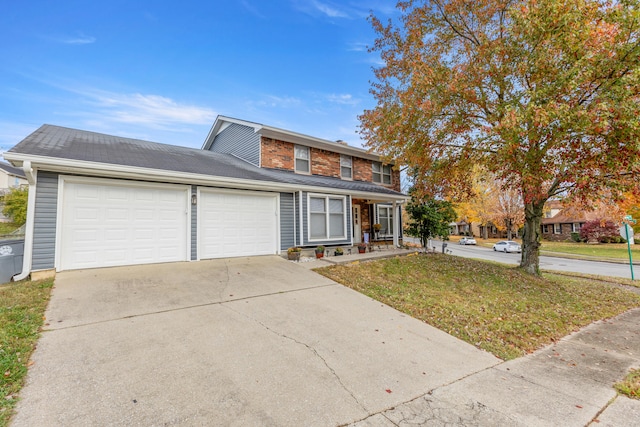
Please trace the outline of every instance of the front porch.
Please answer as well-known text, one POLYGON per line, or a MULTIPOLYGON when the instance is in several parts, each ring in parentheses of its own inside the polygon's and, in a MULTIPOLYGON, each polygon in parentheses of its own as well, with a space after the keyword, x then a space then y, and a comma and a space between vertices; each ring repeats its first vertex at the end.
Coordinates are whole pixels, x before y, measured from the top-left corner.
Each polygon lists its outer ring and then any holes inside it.
POLYGON ((401 243, 402 239, 401 226, 401 204, 395 201, 360 199, 353 198, 352 201, 352 216, 353 220, 352 235, 354 245, 363 242, 374 246, 378 245, 391 245, 397 248, 401 243))

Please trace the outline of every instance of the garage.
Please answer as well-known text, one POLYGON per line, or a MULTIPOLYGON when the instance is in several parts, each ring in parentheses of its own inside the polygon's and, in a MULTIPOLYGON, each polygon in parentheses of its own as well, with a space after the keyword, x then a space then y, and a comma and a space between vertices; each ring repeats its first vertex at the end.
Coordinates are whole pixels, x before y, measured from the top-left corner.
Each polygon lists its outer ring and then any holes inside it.
POLYGON ((186 261, 189 235, 188 221, 190 210, 188 199, 190 188, 186 186, 139 183, 114 180, 63 178, 62 183, 62 196, 59 208, 60 235, 57 262, 58 270, 64 270, 180 261, 186 261))
POLYGON ((240 192, 206 189, 199 189, 198 220, 198 251, 200 259, 276 254, 279 246, 278 215, 278 195, 273 193, 252 192, 246 191, 240 192))

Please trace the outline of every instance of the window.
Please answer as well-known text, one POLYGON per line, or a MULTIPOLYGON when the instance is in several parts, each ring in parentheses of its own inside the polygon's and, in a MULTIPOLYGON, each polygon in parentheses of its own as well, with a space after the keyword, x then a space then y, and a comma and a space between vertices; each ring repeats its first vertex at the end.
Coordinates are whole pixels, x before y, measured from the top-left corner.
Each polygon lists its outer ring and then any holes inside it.
POLYGON ((387 184, 391 184, 391 165, 383 165, 379 162, 373 162, 372 165, 373 178, 373 182, 387 184))
POLYGON ((345 197, 333 196, 310 195, 308 200, 309 218, 309 240, 346 239, 345 197))
POLYGON ((573 223, 572 226, 572 233, 573 231, 575 233, 580 232, 581 226, 581 224, 579 223, 573 223))
POLYGON ((549 234, 547 233, 549 233, 549 229, 548 225, 544 224, 546 225, 543 225, 543 233, 549 234))
POLYGON ((341 153, 340 158, 340 164, 341 176, 343 179, 347 179, 351 180, 352 178, 352 157, 347 155, 342 155, 341 153))
POLYGON ((560 234, 562 233, 562 229, 561 224, 554 224, 554 234, 560 234))
POLYGON ((381 229, 380 234, 382 236, 388 236, 393 234, 393 218, 392 216, 393 210, 391 206, 378 206, 378 221, 381 225, 381 229))
POLYGON ((295 153, 295 172, 306 173, 310 173, 310 156, 309 147, 295 145, 294 149, 295 153))

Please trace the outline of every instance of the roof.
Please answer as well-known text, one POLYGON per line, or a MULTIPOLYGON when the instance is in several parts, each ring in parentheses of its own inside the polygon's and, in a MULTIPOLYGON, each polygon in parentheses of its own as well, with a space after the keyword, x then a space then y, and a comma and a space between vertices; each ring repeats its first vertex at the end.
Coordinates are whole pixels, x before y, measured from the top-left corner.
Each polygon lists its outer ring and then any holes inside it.
POLYGON ((232 155, 103 134, 45 124, 3 155, 15 165, 29 160, 34 167, 48 170, 81 174, 95 174, 103 176, 125 177, 129 176, 140 179, 150 179, 191 184, 204 183, 233 185, 239 188, 250 188, 265 189, 265 183, 271 183, 271 188, 293 191, 301 190, 308 191, 320 188, 328 188, 345 193, 358 193, 383 195, 392 200, 405 199, 403 194, 374 183, 359 181, 347 181, 336 178, 302 175, 293 172, 259 168, 232 155))
POLYGON ((207 137, 204 142, 202 149, 209 150, 215 138, 224 128, 224 126, 230 123, 234 123, 254 128, 255 132, 265 137, 326 150, 342 154, 350 155, 371 160, 380 161, 381 157, 377 154, 364 149, 347 145, 342 142, 332 141, 311 136, 287 130, 249 121, 222 116, 218 116, 215 121, 207 137))
POLYGON ((596 212, 589 212, 581 211, 573 209, 563 209, 556 215, 552 217, 548 218, 543 218, 541 222, 544 225, 552 224, 569 223, 577 223, 591 221, 597 219, 598 215, 596 212))
POLYGON ((9 174, 24 178, 25 178, 25 174, 23 170, 19 168, 17 168, 9 164, 4 162, 0 162, 0 169, 3 170, 9 174))

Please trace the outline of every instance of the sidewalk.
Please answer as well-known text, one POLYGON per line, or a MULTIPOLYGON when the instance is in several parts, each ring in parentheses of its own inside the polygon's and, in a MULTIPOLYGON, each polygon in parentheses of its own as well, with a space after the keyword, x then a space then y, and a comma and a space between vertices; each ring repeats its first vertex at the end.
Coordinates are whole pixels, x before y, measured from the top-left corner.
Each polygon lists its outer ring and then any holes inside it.
POLYGON ((352 427, 421 425, 490 426, 640 426, 640 401, 618 396, 612 385, 623 378, 631 368, 640 368, 640 309, 634 309, 613 319, 595 323, 533 354, 494 366, 430 392, 413 400, 353 424, 352 427))

